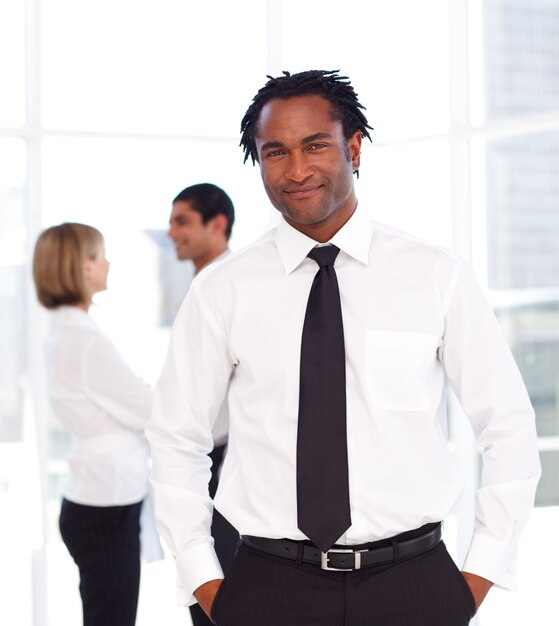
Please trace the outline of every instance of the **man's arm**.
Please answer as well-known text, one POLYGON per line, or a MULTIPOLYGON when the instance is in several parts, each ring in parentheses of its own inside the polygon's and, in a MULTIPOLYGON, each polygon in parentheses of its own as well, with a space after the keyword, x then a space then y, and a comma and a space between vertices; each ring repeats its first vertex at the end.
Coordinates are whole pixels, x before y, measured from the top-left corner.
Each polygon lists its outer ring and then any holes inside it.
POLYGON ((177 569, 184 588, 184 601, 190 604, 195 602, 193 592, 206 582, 222 578, 223 574, 215 553, 210 532, 213 508, 208 489, 211 462, 207 454, 213 448, 212 426, 225 396, 232 368, 225 336, 215 320, 211 307, 204 303, 195 282, 177 316, 173 329, 169 350, 161 377, 155 391, 152 416, 145 432, 151 445, 153 467, 151 481, 154 488, 156 518, 159 531, 175 557, 177 569))
POLYGON ((534 412, 516 364, 493 312, 469 268, 463 265, 456 270, 454 286, 446 300, 445 330, 441 357, 447 377, 471 424, 483 457, 481 485, 476 495, 476 516, 474 534, 463 569, 465 577, 479 606, 491 582, 506 589, 515 586, 516 542, 533 506, 534 497, 541 470, 539 460, 534 412))

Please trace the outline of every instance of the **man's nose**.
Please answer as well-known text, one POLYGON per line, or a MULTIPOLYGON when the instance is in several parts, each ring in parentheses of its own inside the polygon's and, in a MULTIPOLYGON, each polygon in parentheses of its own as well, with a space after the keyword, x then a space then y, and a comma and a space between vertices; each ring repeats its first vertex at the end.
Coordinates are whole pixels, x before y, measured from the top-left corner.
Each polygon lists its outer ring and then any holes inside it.
POLYGON ((313 175, 314 169, 308 159, 302 153, 294 153, 288 157, 289 159, 285 173, 287 178, 296 182, 301 182, 313 175))

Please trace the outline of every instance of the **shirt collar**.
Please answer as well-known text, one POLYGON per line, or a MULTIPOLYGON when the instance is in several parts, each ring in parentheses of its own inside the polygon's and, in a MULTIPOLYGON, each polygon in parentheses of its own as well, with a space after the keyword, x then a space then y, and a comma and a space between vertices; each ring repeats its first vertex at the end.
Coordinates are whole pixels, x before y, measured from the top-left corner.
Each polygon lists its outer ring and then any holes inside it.
MULTIPOLYGON (((373 231, 373 223, 358 206, 354 213, 346 223, 332 238, 329 242, 337 246, 345 253, 364 264, 368 266, 369 254, 373 231)), ((282 218, 277 227, 275 237, 275 242, 286 273, 291 273, 306 257, 312 248, 316 246, 318 242, 297 230, 290 225, 282 218)))

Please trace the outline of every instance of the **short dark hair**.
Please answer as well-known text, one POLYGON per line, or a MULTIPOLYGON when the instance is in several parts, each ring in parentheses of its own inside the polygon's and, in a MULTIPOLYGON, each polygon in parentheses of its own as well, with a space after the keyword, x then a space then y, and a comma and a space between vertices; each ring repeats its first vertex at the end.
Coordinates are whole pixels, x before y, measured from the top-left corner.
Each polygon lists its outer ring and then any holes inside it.
POLYGON ((371 139, 368 129, 372 129, 362 111, 366 108, 359 103, 356 93, 350 83, 348 77, 339 75, 337 70, 328 71, 322 70, 310 70, 294 74, 284 71, 282 76, 278 77, 266 76, 270 79, 258 92, 254 97, 241 122, 241 138, 240 145, 244 151, 244 163, 251 157, 253 164, 258 160, 255 140, 259 115, 265 104, 273 99, 288 99, 294 97, 306 95, 319 95, 330 102, 334 119, 342 124, 344 136, 347 141, 358 130, 364 138, 371 139))
POLYGON ((235 217, 234 206, 230 198, 225 191, 213 184, 209 183, 200 183, 188 187, 182 190, 173 200, 173 204, 180 201, 185 201, 190 203, 193 209, 201 214, 204 225, 210 220, 220 214, 225 215, 228 221, 228 225, 225 234, 227 239, 230 238, 235 217))

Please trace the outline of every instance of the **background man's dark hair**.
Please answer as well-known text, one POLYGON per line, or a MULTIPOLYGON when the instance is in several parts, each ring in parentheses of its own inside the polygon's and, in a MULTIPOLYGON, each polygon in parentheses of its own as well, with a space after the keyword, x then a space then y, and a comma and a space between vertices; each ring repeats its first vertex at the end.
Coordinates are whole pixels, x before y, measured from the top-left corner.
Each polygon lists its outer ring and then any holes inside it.
POLYGON ((244 151, 244 163, 251 156, 253 164, 258 160, 255 139, 257 128, 257 124, 260 113, 265 104, 273 99, 286 99, 299 96, 310 95, 319 95, 330 102, 334 119, 342 124, 344 136, 347 141, 357 130, 365 138, 371 139, 368 129, 372 129, 362 111, 366 108, 358 102, 357 96, 347 76, 338 76, 338 70, 329 71, 319 70, 310 70, 292 75, 284 71, 282 76, 276 78, 268 76, 270 80, 259 90, 245 114, 241 122, 241 131, 242 135, 240 144, 244 151))
POLYGON ((204 225, 210 220, 220 214, 225 215, 228 221, 228 225, 225 234, 227 239, 230 238, 235 217, 233 204, 227 193, 217 186, 209 183, 202 183, 187 187, 178 194, 173 201, 173 204, 179 201, 184 201, 189 202, 192 208, 201 214, 204 225))

